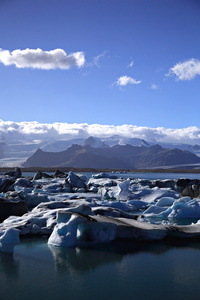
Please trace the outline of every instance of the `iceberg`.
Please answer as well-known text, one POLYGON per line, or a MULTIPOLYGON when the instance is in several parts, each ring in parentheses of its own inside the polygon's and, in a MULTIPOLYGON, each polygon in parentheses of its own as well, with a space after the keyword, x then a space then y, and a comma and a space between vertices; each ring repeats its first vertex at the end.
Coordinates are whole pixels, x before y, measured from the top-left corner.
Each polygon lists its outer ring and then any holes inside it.
POLYGON ((19 232, 18 230, 13 228, 8 228, 4 233, 3 232, 1 237, 0 235, 0 251, 2 252, 9 253, 13 253, 14 251, 14 247, 20 243, 19 236, 19 232))
POLYGON ((156 204, 156 206, 163 207, 169 206, 173 205, 173 204, 175 200, 173 197, 164 197, 160 198, 156 204))
POLYGON ((86 217, 74 214, 72 214, 68 222, 66 223, 61 222, 56 225, 50 237, 49 236, 48 244, 53 246, 66 247, 71 247, 92 244, 107 242, 114 240, 116 238, 116 234, 115 230, 116 226, 114 224, 104 223, 96 223, 93 219, 86 217))
POLYGON ((168 218, 174 218, 178 219, 182 218, 186 219, 200 219, 200 201, 196 200, 188 201, 184 200, 184 198, 182 198, 178 201, 174 202, 174 203, 171 208, 172 208, 172 210, 170 214, 169 213, 168 218))
POLYGON ((200 222, 186 226, 173 225, 184 218, 191 221, 200 219, 200 198, 182 197, 181 192, 178 192, 173 182, 163 182, 161 179, 156 186, 154 180, 149 180, 112 178, 103 174, 90 178, 88 183, 84 177, 78 176, 71 172, 69 174, 58 177, 45 177, 30 179, 22 178, 11 178, 4 182, 5 177, 1 177, 2 189, 0 190, 2 199, 6 204, 12 199, 14 200, 9 203, 13 208, 17 201, 23 200, 29 208, 19 216, 13 215, 12 211, 4 218, 0 224, 0 231, 1 251, 12 252, 20 236, 41 236, 45 235, 49 237, 48 244, 61 247, 74 247, 78 246, 109 242, 115 239, 147 239, 152 240, 165 238, 200 237, 200 222))

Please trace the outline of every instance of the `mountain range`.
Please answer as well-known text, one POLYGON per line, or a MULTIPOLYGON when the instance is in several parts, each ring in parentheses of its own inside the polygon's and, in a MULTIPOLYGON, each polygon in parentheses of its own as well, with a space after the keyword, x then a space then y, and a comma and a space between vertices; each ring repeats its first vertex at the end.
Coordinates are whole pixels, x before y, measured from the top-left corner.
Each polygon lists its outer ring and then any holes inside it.
POLYGON ((191 152, 175 148, 171 149, 166 149, 158 145, 148 146, 133 146, 128 144, 124 145, 117 145, 110 147, 107 145, 103 145, 99 148, 91 147, 90 143, 83 146, 75 144, 64 151, 58 152, 46 152, 40 149, 39 149, 29 158, 26 161, 23 165, 25 167, 67 167, 90 168, 125 169, 136 169, 149 168, 173 166, 189 164, 200 164, 200 158, 191 152))
MULTIPOLYGON (((7 167, 22 166, 27 164, 28 158, 33 156, 38 149, 46 153, 58 153, 62 156, 60 153, 65 152, 75 144, 83 147, 81 151, 83 152, 86 157, 90 156, 90 159, 85 160, 91 165, 92 158, 101 165, 103 163, 109 158, 109 164, 122 167, 126 169, 132 167, 142 166, 153 167, 158 165, 165 165, 167 164, 174 165, 174 163, 179 161, 179 157, 174 160, 168 158, 176 156, 174 149, 191 152, 200 157, 200 146, 196 145, 182 144, 184 143, 177 144, 145 141, 144 139, 136 138, 129 138, 118 135, 114 135, 112 136, 100 138, 92 136, 85 138, 80 138, 65 140, 26 140, 26 141, 18 139, 8 143, 5 138, 0 144, 0 167, 7 167), (138 148, 139 154, 133 160, 131 156, 126 159, 126 154, 124 154, 123 150, 126 145, 138 148), (144 156, 148 157, 148 148, 151 153, 151 151, 155 145, 161 146, 163 150, 158 153, 154 153, 152 158, 146 162, 144 162, 144 156), (115 155, 116 148, 119 148, 123 155, 115 155), (157 157, 155 163, 154 159, 155 154, 157 157), (159 158, 163 155, 163 161, 159 158), (93 148, 90 151, 88 147, 93 148), (102 156, 104 159, 102 162, 102 156), (174 151, 169 151, 170 149, 174 151)), ((79 152, 75 151, 73 158, 65 159, 56 165, 69 163, 78 164, 78 161, 82 165, 81 157, 79 152)), ((190 165, 191 161, 185 153, 180 152, 180 157, 187 157, 180 161, 190 165)), ((196 156, 192 161, 197 161, 196 156)), ((133 155, 136 151, 132 149, 133 155)), ((54 154, 52 154, 53 158, 54 154)))

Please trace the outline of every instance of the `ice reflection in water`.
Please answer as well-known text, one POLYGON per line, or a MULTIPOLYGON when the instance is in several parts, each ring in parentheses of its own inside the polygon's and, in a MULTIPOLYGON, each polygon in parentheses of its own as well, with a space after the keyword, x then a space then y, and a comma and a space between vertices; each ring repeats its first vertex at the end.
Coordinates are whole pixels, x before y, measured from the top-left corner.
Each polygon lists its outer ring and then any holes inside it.
POLYGON ((168 241, 145 242, 117 241, 107 244, 97 246, 90 248, 75 248, 63 249, 50 246, 47 245, 47 240, 25 239, 16 249, 14 256, 6 254, 0 254, 0 299, 93 299, 97 300, 102 299, 158 299, 197 299, 200 294, 199 278, 200 276, 199 260, 200 254, 200 246, 198 242, 192 241, 168 241))

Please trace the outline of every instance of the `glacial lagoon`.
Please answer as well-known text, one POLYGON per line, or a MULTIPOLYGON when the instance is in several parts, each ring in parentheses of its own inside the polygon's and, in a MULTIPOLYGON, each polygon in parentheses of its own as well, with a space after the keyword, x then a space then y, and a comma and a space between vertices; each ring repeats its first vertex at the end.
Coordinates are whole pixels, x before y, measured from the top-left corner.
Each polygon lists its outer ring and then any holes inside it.
POLYGON ((129 241, 123 241, 123 243, 115 242, 93 248, 70 248, 66 249, 48 246, 46 240, 36 239, 25 239, 16 247, 14 255, 0 253, 0 300, 17 299, 24 300, 28 299, 32 300, 39 299, 67 299, 71 300, 88 299, 96 300, 133 299, 137 300, 150 299, 186 299, 198 299, 200 295, 200 286, 199 282, 200 274, 199 262, 200 252, 200 247, 199 243, 193 242, 165 243, 161 241, 155 242, 141 242, 133 243, 129 241))
MULTIPOLYGON (((34 238, 36 237, 23 237, 19 245, 15 246, 14 254, 0 253, 0 300, 21 299, 100 299, 139 299, 198 299, 200 295, 200 286, 199 282, 200 274, 199 262, 200 252, 200 246, 199 241, 190 239, 173 240, 163 241, 138 241, 126 240, 120 241, 116 240, 110 242, 87 247, 75 247, 65 248, 48 245, 46 237, 34 238)), ((120 174, 120 176, 149 179, 153 179, 200 178, 199 174, 153 174, 120 174)))

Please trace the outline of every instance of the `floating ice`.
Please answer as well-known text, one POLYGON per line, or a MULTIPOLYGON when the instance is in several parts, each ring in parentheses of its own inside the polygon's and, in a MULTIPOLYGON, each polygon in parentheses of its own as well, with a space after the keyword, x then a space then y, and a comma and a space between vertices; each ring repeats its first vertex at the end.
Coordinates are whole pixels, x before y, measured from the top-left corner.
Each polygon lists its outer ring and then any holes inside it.
POLYGON ((174 198, 170 197, 163 197, 161 198, 160 198, 156 204, 156 206, 163 207, 169 206, 173 205, 173 204, 175 200, 174 198))
POLYGON ((99 174, 93 174, 92 177, 93 178, 97 179, 102 178, 106 178, 115 179, 119 178, 117 176, 112 174, 112 175, 105 173, 97 173, 99 174))
POLYGON ((67 223, 59 223, 55 226, 53 231, 50 237, 49 236, 48 244, 56 246, 64 247, 75 246, 77 243, 77 228, 79 223, 84 221, 84 219, 80 217, 76 217, 75 215, 72 215, 67 223))
POLYGON ((163 217, 163 215, 161 213, 165 211, 166 211, 166 207, 160 207, 155 205, 151 205, 148 209, 144 211, 142 215, 143 215, 147 217, 163 217))
POLYGON ((116 230, 116 225, 114 224, 93 222, 95 223, 87 222, 82 223, 82 222, 78 224, 77 231, 77 240, 78 244, 84 244, 103 243, 112 241, 115 239, 117 235, 116 230))
POLYGON ((1 196, 6 200, 25 200, 28 205, 30 211, 20 217, 10 215, 7 219, 0 223, 0 239, 10 229, 17 229, 20 235, 46 235, 50 236, 49 243, 58 246, 71 246, 111 241, 116 238, 145 239, 160 239, 166 236, 175 237, 200 236, 200 225, 184 227, 178 226, 157 226, 144 222, 133 220, 137 218, 136 214, 140 215, 142 212, 143 221, 150 220, 153 222, 153 218, 159 219, 160 225, 165 219, 169 223, 182 218, 193 219, 200 220, 200 199, 185 197, 180 198, 180 193, 174 187, 173 182, 164 182, 161 180, 155 184, 155 182, 150 180, 131 179, 125 180, 121 178, 114 179, 104 175, 100 175, 90 179, 86 186, 86 178, 82 178, 70 172, 66 177, 46 178, 42 177, 37 179, 31 180, 23 178, 10 178, 2 177, 0 181, 0 188, 1 196))
POLYGON ((67 180, 70 184, 72 187, 73 188, 81 188, 85 189, 86 187, 84 180, 83 180, 78 176, 73 173, 74 172, 69 172, 68 175, 67 180))
POLYGON ((185 218, 189 219, 192 218, 196 219, 200 219, 200 202, 196 200, 195 199, 191 201, 191 203, 188 201, 187 200, 188 196, 186 199, 182 198, 178 201, 174 202, 174 203, 171 208, 172 208, 172 212, 167 216, 170 218, 177 218, 175 219, 185 218))
POLYGON ((87 217, 72 215, 67 223, 62 223, 64 222, 59 223, 55 226, 53 231, 50 237, 49 236, 48 244, 55 246, 64 247, 69 247, 88 244, 101 243, 111 241, 116 238, 116 225, 107 223, 99 223, 88 221, 87 217))
POLYGON ((91 187, 89 186, 98 187, 110 187, 115 186, 117 185, 116 181, 113 180, 109 178, 90 178, 88 182, 88 186, 91 187))
POLYGON ((171 189, 167 188, 161 188, 155 187, 151 189, 151 193, 149 195, 142 197, 142 200, 149 203, 153 203, 152 204, 157 200, 163 197, 171 197, 173 194, 174 198, 176 198, 176 194, 171 189))
POLYGON ((13 253, 14 249, 15 246, 20 243, 19 236, 19 232, 18 230, 13 228, 8 228, 0 237, 0 251, 3 252, 9 253, 13 253))

